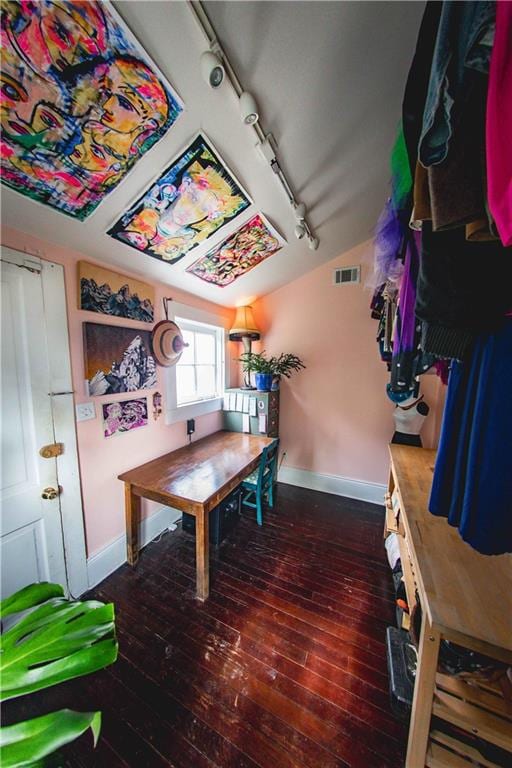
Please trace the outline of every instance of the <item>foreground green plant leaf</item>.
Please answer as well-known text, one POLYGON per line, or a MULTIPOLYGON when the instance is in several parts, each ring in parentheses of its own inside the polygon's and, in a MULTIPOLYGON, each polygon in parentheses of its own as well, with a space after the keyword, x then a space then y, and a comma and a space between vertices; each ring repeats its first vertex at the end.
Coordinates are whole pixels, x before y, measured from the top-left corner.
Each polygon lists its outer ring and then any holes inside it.
MULTIPOLYGON (((57 584, 39 583, 26 587, 0 603, 0 618, 27 610, 0 638, 0 700, 5 700, 36 691, 101 669, 114 662, 117 657, 118 647, 115 635, 114 606, 96 601, 70 601, 65 598, 63 588, 57 584)), ((99 735, 101 723, 101 712, 83 713, 65 709, 0 729, 1 765, 5 768, 58 768, 61 764, 60 757, 55 751, 91 728, 95 746, 99 735)))
POLYGON ((115 661, 118 647, 115 639, 114 608, 112 604, 105 605, 96 601, 69 601, 63 598, 54 598, 43 604, 21 619, 2 636, 0 655, 0 700, 6 700, 38 690, 101 669, 115 661))
POLYGON ((51 598, 64 596, 64 591, 61 585, 46 582, 42 582, 30 585, 16 592, 12 595, 0 601, 0 620, 14 613, 26 610, 42 603, 51 598))
POLYGON ((95 747, 98 739, 101 727, 101 712, 83 713, 65 709, 13 725, 0 728, 1 765, 5 768, 34 768, 45 763, 45 758, 52 754, 56 750, 75 739, 91 727, 95 747))

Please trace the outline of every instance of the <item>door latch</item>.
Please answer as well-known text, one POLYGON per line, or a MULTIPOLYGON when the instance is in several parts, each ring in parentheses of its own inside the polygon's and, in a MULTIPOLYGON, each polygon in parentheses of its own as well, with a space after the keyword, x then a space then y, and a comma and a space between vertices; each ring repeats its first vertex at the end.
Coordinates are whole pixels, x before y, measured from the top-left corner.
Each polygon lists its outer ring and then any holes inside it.
POLYGON ((60 487, 56 488, 51 487, 47 487, 42 490, 41 497, 45 500, 53 500, 60 495, 60 487))
POLYGON ((63 454, 64 452, 64 444, 60 442, 56 443, 44 445, 39 452, 41 456, 46 459, 54 458, 63 454))

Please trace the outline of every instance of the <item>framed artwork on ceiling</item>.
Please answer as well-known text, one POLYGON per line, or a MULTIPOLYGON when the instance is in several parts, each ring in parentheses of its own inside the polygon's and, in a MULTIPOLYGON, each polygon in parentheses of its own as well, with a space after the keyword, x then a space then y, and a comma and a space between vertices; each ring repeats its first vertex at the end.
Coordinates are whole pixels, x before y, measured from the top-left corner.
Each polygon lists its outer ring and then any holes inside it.
POLYGON ((258 213, 222 242, 213 248, 205 255, 188 267, 186 271, 209 283, 222 287, 228 286, 241 276, 281 249, 286 242, 265 218, 262 214, 258 213))
POLYGON ((121 434, 148 425, 148 413, 147 398, 140 398, 111 403, 106 403, 102 405, 103 418, 104 436, 106 438, 121 434))
POLYGON ((157 382, 155 361, 151 352, 150 331, 95 323, 84 323, 84 348, 85 374, 89 396, 97 396, 130 392, 155 387, 157 382))
POLYGON ((251 204, 251 200, 204 136, 199 135, 168 167, 160 176, 115 224, 107 233, 114 238, 152 257, 174 264, 223 226, 232 221, 251 204))
POLYGON ((154 322, 154 314, 155 292, 153 287, 141 281, 84 261, 78 261, 78 292, 79 298, 78 305, 79 309, 145 322, 154 322))
POLYGON ((126 176, 135 164, 170 128, 183 110, 182 101, 108 1, 39 0, 35 2, 8 2, 2 5, 2 144, 1 167, 3 183, 20 193, 80 220, 86 219, 100 203, 126 176))

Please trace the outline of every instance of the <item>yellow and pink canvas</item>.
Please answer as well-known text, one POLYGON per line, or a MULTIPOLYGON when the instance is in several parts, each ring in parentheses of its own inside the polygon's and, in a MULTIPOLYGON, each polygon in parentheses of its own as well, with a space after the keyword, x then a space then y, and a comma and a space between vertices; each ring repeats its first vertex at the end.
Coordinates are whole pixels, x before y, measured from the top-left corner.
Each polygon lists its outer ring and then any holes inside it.
POLYGON ((250 199, 204 136, 199 135, 169 166, 135 203, 123 215, 108 232, 114 238, 152 257, 174 264, 245 210, 251 203, 250 199))
POLYGON ((222 287, 226 287, 266 259, 280 250, 285 242, 279 234, 270 224, 263 215, 258 213, 225 240, 211 250, 188 267, 186 271, 209 283, 222 287))

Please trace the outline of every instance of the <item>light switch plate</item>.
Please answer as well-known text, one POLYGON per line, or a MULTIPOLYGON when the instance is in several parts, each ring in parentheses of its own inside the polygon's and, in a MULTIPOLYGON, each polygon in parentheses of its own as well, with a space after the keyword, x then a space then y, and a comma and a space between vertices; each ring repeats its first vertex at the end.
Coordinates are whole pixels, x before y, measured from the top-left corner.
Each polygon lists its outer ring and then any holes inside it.
POLYGON ((87 403, 76 404, 76 415, 77 421, 84 421, 94 419, 96 418, 95 406, 93 402, 85 402, 87 403))

